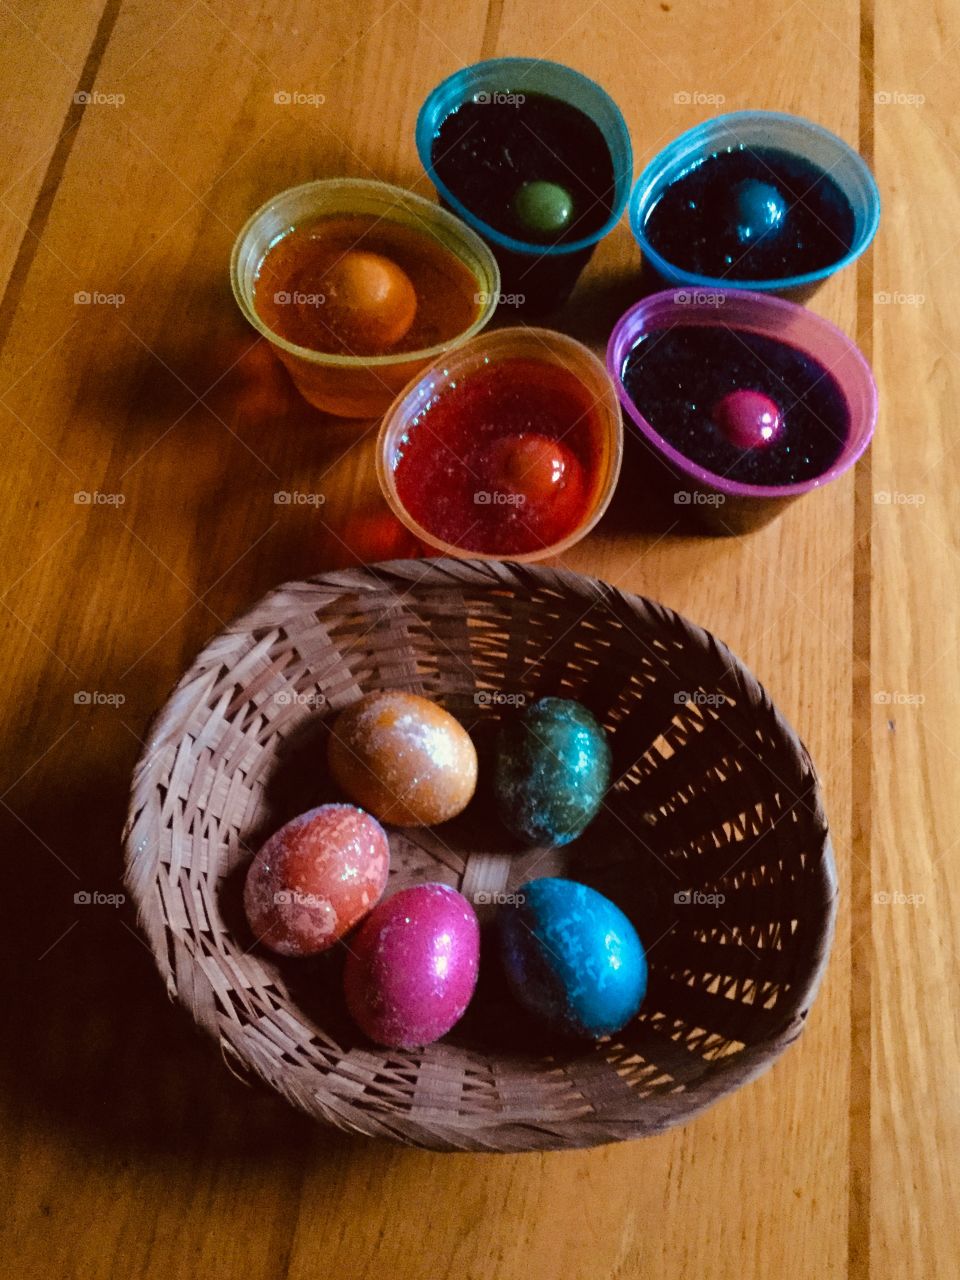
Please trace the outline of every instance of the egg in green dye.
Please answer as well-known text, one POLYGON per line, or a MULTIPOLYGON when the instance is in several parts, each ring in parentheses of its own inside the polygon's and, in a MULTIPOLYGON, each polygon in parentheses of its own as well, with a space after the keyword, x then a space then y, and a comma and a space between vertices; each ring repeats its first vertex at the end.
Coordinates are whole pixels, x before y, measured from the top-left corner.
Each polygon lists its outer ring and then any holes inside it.
POLYGON ((597 814, 610 781, 611 752, 605 731, 586 707, 573 700, 547 696, 528 706, 519 716, 503 723, 498 736, 493 783, 500 818, 513 835, 528 843, 562 845, 578 837, 597 814))

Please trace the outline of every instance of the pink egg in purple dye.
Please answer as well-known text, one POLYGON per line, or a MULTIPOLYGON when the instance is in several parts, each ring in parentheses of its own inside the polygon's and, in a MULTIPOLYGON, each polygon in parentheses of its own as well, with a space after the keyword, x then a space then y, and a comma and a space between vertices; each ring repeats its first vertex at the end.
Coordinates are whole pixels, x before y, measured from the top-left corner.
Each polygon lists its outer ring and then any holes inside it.
POLYGON ((479 925, 471 903, 454 889, 437 882, 404 888, 377 906, 350 940, 344 975, 344 992, 351 1017, 372 1041, 392 1048, 414 1048, 435 1041, 449 1031, 463 1015, 475 989, 479 964, 479 925))
POLYGON ((295 956, 316 954, 328 949, 373 908, 383 894, 389 870, 389 843, 385 832, 375 818, 351 804, 328 804, 305 812, 281 827, 261 848, 248 870, 244 892, 244 904, 248 922, 257 939, 280 954, 295 956))
POLYGON ((780 436, 783 426, 783 419, 778 405, 765 393, 745 388, 740 388, 732 391, 723 397, 715 407, 713 415, 728 441, 739 449, 761 448, 774 442, 780 436))

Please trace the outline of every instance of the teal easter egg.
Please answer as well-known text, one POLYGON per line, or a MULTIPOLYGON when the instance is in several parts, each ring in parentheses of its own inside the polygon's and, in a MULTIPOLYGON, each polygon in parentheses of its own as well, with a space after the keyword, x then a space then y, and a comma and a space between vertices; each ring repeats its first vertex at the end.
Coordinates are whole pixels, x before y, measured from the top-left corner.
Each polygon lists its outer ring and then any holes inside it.
POLYGON ((548 696, 528 706, 519 716, 504 723, 498 735, 493 784, 499 815, 510 832, 525 842, 564 845, 579 836, 598 812, 610 780, 611 754, 605 731, 587 709, 576 701, 548 696))
POLYGON ((503 908, 499 916, 501 953, 508 982, 518 1002, 557 1032, 595 1039, 618 1032, 637 1014, 646 993, 648 971, 645 951, 631 922, 612 901, 585 884, 557 878, 541 878, 524 884, 517 892, 517 906, 503 908))
POLYGON ((733 191, 737 235, 741 244, 747 245, 760 238, 779 231, 783 226, 787 212, 786 203, 781 193, 773 185, 754 179, 747 179, 737 184, 733 191))

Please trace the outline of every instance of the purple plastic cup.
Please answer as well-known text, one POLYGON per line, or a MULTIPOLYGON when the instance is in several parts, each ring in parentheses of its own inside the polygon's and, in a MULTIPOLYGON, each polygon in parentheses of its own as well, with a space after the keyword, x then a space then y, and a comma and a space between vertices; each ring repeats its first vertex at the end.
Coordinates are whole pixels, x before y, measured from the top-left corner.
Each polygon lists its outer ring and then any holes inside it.
POLYGON ((865 451, 873 434, 878 408, 877 389, 869 366, 856 344, 830 322, 799 305, 773 296, 748 291, 673 289, 650 295, 628 309, 615 326, 607 348, 607 366, 628 422, 662 467, 664 484, 673 486, 672 499, 679 511, 685 509, 701 527, 715 534, 741 534, 765 525, 798 497, 823 487, 850 468, 865 451), (707 469, 682 454, 647 421, 627 393, 622 377, 623 363, 640 338, 649 331, 678 325, 715 326, 767 335, 810 355, 832 374, 846 399, 849 416, 847 436, 841 453, 827 470, 803 482, 780 485, 755 485, 738 482, 707 469))

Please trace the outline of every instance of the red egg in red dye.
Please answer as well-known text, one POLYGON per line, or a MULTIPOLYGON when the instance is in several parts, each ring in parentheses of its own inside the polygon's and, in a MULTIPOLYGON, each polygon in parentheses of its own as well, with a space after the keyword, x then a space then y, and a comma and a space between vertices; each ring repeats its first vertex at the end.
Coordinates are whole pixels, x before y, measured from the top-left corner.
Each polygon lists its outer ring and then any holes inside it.
POLYGON ((602 429, 596 400, 578 378, 553 361, 517 357, 481 367, 451 382, 410 421, 393 469, 397 496, 410 516, 431 535, 459 549, 497 555, 537 553, 569 537, 585 522, 596 505, 602 429))
POLYGON ((329 804, 310 810, 284 825, 263 845, 250 866, 245 883, 244 904, 248 922, 257 939, 281 955, 302 956, 319 953, 330 948, 377 904, 385 888, 389 867, 389 847, 386 833, 374 817, 349 804, 329 804))
POLYGON ((504 436, 479 449, 470 459, 471 466, 477 466, 490 475, 495 493, 513 497, 518 506, 530 504, 533 512, 548 512, 556 525, 575 527, 583 511, 585 495, 584 470, 575 453, 564 443, 536 433, 522 433, 511 436, 504 436))
POLYGON ((435 1041, 452 1028, 465 1012, 475 989, 479 964, 479 925, 473 907, 458 891, 437 882, 402 889, 377 907, 350 940, 344 973, 344 991, 349 1012, 362 1031, 375 1043, 394 1048, 415 1048, 435 1041))

